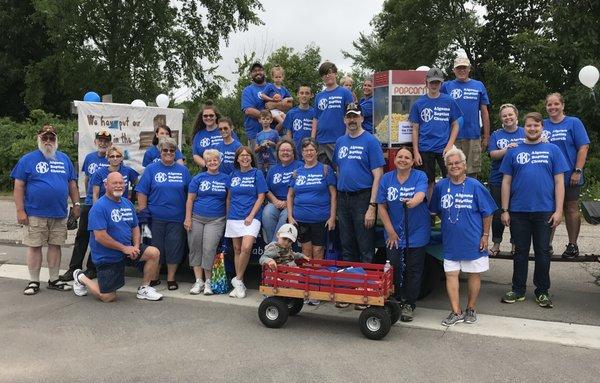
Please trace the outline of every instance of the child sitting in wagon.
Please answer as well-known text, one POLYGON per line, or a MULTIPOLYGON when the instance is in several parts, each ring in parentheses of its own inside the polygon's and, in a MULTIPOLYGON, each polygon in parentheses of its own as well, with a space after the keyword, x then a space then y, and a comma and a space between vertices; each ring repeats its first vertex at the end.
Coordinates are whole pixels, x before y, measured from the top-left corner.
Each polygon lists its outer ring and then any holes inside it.
POLYGON ((271 269, 275 269, 277 265, 296 266, 295 260, 301 259, 306 260, 310 259, 301 253, 295 252, 292 249, 292 245, 296 242, 297 238, 298 232, 295 226, 291 224, 285 224, 276 232, 277 240, 270 243, 265 246, 263 255, 259 258, 259 264, 262 265, 267 264, 271 269))

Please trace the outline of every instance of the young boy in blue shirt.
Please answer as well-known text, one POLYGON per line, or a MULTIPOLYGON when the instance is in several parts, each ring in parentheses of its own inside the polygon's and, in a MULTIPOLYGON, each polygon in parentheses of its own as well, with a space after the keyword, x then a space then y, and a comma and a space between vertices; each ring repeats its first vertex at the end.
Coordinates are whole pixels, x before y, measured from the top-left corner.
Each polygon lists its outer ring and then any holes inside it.
POLYGON ((262 131, 257 134, 256 138, 257 142, 254 149, 258 159, 259 168, 263 170, 264 174, 266 175, 270 167, 275 164, 275 148, 279 139, 279 135, 276 130, 272 129, 271 126, 273 119, 271 113, 267 110, 262 110, 260 113, 259 121, 262 127, 262 131))

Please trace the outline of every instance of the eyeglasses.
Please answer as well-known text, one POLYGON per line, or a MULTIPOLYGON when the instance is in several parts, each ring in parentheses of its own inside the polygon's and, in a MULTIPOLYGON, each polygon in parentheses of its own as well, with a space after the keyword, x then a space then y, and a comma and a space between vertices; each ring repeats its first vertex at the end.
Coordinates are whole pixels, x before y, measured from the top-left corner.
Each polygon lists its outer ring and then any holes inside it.
POLYGON ((216 117, 217 116, 213 114, 211 115, 203 114, 202 117, 205 118, 212 119, 216 117))
POLYGON ((224 128, 219 128, 220 131, 227 131, 231 129, 228 127, 222 127, 224 128))
POLYGON ((56 136, 54 135, 45 135, 41 137, 42 142, 43 141, 47 141, 54 142, 56 141, 56 136))
POLYGON ((164 153, 175 153, 176 151, 176 149, 168 149, 164 148, 160 150, 164 153))
POLYGON ((245 154, 240 154, 239 157, 251 157, 251 155, 249 154, 243 153, 245 154))
POLYGON ((109 137, 111 134, 109 132, 105 131, 101 131, 96 134, 97 138, 102 137, 109 137))
POLYGON ((310 148, 306 147, 308 148, 304 148, 303 147, 302 152, 308 153, 311 152, 315 152, 317 151, 313 148, 310 148))
POLYGON ((279 152, 285 152, 290 153, 294 151, 290 149, 289 149, 279 149, 279 152))
POLYGON ((448 162, 446 165, 447 167, 460 165, 466 162, 464 161, 456 161, 452 162, 448 162))
POLYGON ((122 158, 122 155, 111 155, 107 157, 110 159, 121 158, 122 158))

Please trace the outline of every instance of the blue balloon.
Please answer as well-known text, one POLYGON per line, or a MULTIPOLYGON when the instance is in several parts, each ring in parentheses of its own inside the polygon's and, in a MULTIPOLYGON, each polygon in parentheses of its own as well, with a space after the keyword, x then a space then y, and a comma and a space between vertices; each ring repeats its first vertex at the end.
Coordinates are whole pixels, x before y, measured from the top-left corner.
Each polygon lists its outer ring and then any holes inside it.
POLYGON ((83 101, 90 102, 101 102, 101 98, 97 93, 93 91, 90 91, 86 93, 83 98, 83 101))
POLYGON ((464 124, 464 120, 462 116, 460 117, 456 120, 458 123, 459 129, 463 129, 462 128, 464 124))

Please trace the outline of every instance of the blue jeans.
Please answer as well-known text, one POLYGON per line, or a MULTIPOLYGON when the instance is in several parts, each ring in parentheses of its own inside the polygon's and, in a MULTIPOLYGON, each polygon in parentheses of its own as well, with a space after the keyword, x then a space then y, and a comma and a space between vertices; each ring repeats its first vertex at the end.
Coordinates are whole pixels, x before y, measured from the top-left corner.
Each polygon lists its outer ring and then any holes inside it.
POLYGON ((272 204, 273 203, 269 203, 263 208, 262 219, 262 224, 264 231, 264 239, 267 244, 273 241, 273 239, 277 231, 281 226, 287 222, 288 214, 286 209, 279 209, 272 204))
POLYGON ((387 257, 394 268, 394 275, 395 297, 400 301, 407 303, 414 309, 420 292, 424 269, 426 252, 424 247, 409 248, 405 258, 404 249, 396 248, 391 249, 386 248, 387 257))
POLYGON ((367 263, 371 263, 374 256, 375 236, 374 227, 370 229, 366 229, 364 225, 364 218, 369 205, 371 188, 358 192, 338 192, 337 201, 337 214, 342 250, 342 256, 345 261, 350 261, 367 263))
POLYGON ((510 228, 511 234, 515 247, 515 253, 513 259, 513 268, 512 289, 515 294, 520 295, 524 295, 526 290, 526 285, 528 270, 529 252, 532 240, 535 256, 534 283, 536 296, 540 294, 547 294, 550 287, 550 270, 551 256, 549 251, 551 231, 551 226, 548 221, 553 212, 510 212, 510 228))

